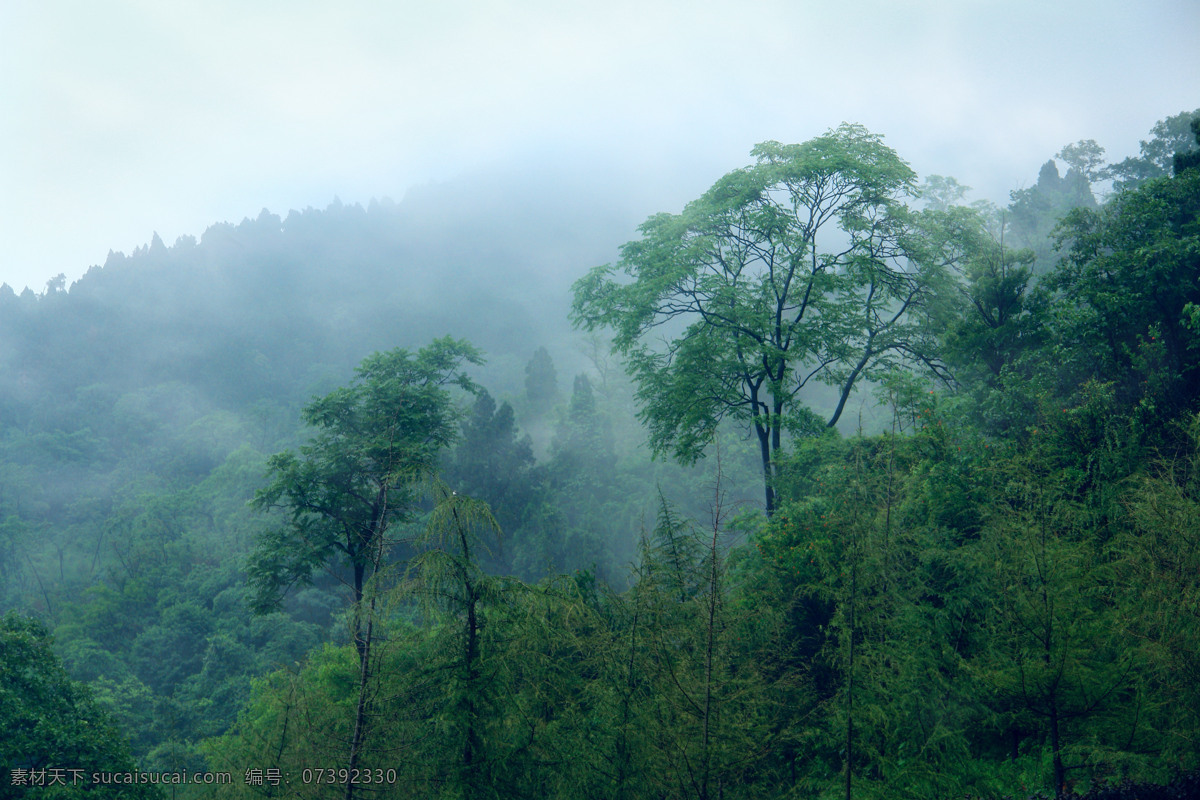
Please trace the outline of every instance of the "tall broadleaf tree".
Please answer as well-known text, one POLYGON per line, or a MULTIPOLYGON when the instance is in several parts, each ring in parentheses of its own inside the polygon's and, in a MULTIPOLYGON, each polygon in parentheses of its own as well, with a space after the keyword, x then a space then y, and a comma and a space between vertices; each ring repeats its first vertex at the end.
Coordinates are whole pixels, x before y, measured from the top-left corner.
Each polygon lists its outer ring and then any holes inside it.
POLYGON ((760 446, 767 513, 773 511, 776 464, 786 429, 809 432, 837 423, 857 382, 906 359, 932 363, 917 316, 929 305, 937 280, 938 240, 922 215, 909 213, 901 201, 915 194, 915 173, 880 138, 859 125, 844 125, 804 144, 761 143, 752 151, 756 164, 730 172, 680 214, 657 214, 640 226, 641 238, 624 245, 619 263, 596 268, 574 285, 573 322, 584 329, 610 328, 636 382, 640 413, 654 449, 690 463, 699 458, 721 419, 732 418, 751 424, 760 446), (836 387, 836 408, 821 418, 802 400, 803 390, 816 381, 836 387))
MULTIPOLYGON (((366 587, 384 566, 392 545, 388 531, 411 514, 416 497, 413 486, 434 469, 439 451, 456 440, 460 412, 447 391, 451 385, 472 393, 478 390, 462 368, 483 362, 479 351, 465 341, 442 337, 414 354, 402 348, 375 354, 361 362, 354 382, 312 402, 304 409, 304 419, 317 433, 297 454, 287 450, 269 459, 270 484, 257 494, 254 503, 262 508, 282 507, 287 522, 264 536, 251 558, 250 573, 255 605, 261 609, 274 607, 290 584, 306 581, 323 565, 348 574, 353 596, 351 633, 359 661, 359 695, 347 765, 352 775, 364 748, 366 725, 371 716, 368 704, 376 591, 367 598, 366 587)), ((346 781, 346 800, 353 800, 353 779, 346 781)))

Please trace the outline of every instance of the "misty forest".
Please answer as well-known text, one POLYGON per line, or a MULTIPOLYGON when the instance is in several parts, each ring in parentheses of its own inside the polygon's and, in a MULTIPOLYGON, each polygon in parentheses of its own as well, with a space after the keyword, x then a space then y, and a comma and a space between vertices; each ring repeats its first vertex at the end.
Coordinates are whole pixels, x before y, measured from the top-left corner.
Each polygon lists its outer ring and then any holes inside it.
POLYGON ((629 228, 602 208, 530 185, 432 184, 391 200, 259 216, 111 256, 74 283, 52 279, 40 293, 0 285, 0 797, 227 798, 731 798, 1200 797, 1200 783, 1200 110, 1166 117, 1150 128, 1139 152, 1113 160, 1091 139, 1064 146, 999 207, 947 176, 918 176, 878 132, 846 123, 799 144, 764 142, 696 199, 629 228), (131 785, 93 776, 139 775, 131 785))

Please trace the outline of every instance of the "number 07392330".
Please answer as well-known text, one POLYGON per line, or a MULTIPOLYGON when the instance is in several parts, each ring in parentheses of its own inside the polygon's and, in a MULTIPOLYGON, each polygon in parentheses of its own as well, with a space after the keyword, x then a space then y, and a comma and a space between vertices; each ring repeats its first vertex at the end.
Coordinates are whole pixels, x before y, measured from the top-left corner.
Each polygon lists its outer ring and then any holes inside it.
POLYGON ((342 784, 349 781, 361 784, 394 784, 397 778, 395 769, 349 769, 318 768, 302 770, 301 779, 304 784, 342 784))

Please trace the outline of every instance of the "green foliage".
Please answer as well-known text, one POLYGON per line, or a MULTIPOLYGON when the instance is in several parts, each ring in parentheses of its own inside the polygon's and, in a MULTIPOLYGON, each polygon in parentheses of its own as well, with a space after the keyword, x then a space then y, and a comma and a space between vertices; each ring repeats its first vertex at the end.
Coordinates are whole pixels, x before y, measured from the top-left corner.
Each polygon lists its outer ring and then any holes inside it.
POLYGON ((1055 154, 1055 158, 1060 158, 1067 163, 1068 172, 1074 170, 1085 178, 1089 184, 1093 184, 1104 175, 1104 148, 1096 143, 1096 139, 1082 139, 1074 144, 1069 144, 1055 154))
POLYGON ((751 424, 760 442, 768 510, 773 508, 774 466, 785 424, 805 408, 800 392, 813 380, 834 385, 840 394, 826 424, 836 423, 855 384, 908 358, 932 361, 915 320, 928 301, 944 258, 928 228, 901 210, 900 200, 915 193, 913 172, 880 138, 860 126, 846 125, 799 146, 767 142, 753 149, 757 164, 727 174, 680 215, 658 214, 641 225, 642 238, 624 245, 620 263, 597 268, 575 284, 572 319, 587 330, 608 327, 637 384, 638 399, 654 452, 694 463, 712 439, 718 422, 727 417, 751 424), (664 345, 652 333, 664 327, 669 333, 664 345))
POLYGON ((529 436, 519 435, 512 407, 507 401, 498 406, 487 390, 479 390, 472 411, 464 420, 462 426, 462 440, 444 471, 444 479, 460 493, 480 500, 491 508, 501 528, 507 532, 511 543, 506 554, 497 553, 489 565, 494 571, 509 568, 518 554, 513 551, 513 547, 520 549, 523 543, 518 539, 521 523, 529 516, 527 508, 540 497, 539 476, 534 469, 535 461, 529 436))
POLYGON ((602 571, 621 561, 616 556, 619 542, 630 538, 627 528, 630 502, 627 481, 623 481, 618 465, 611 420, 601 407, 587 375, 576 375, 572 395, 566 407, 561 410, 552 435, 549 462, 536 472, 541 484, 524 525, 512 530, 510 537, 513 566, 519 574, 537 578, 569 570, 573 564, 602 571))
POLYGON ((927 208, 936 211, 946 211, 961 205, 966 193, 970 191, 970 187, 959 184, 955 178, 937 175, 928 175, 923 180, 920 189, 919 196, 924 201, 927 208))
MULTIPOLYGON (((310 442, 300 448, 300 458, 286 451, 271 458, 272 483, 254 498, 260 508, 282 506, 288 513, 289 524, 261 541, 250 563, 250 580, 256 592, 255 607, 260 611, 278 604, 282 591, 296 582, 307 582, 318 567, 335 562, 352 573, 351 635, 358 658, 357 694, 349 735, 341 738, 346 746, 345 798, 351 800, 357 787, 356 773, 372 750, 377 674, 376 631, 387 558, 396 542, 388 539, 389 528, 408 520, 413 510, 415 485, 434 470, 440 450, 456 439, 459 411, 452 404, 447 385, 474 393, 478 388, 461 369, 465 363, 480 364, 483 357, 471 345, 448 337, 436 340, 414 356, 402 348, 370 356, 359 366, 355 383, 313 401, 304 410, 305 421, 319 430, 310 442)), ((463 538, 464 560, 471 560, 463 538)))
POLYGON ((1140 141, 1140 152, 1138 157, 1129 157, 1107 168, 1105 176, 1113 179, 1114 189, 1119 192, 1134 189, 1146 181, 1171 175, 1174 158, 1177 153, 1192 153, 1198 148, 1191 125, 1194 120, 1200 117, 1200 109, 1189 112, 1185 111, 1158 121, 1151 131, 1151 139, 1140 141))
POLYGON ((1061 350, 1087 370, 1084 376, 1099 380, 1116 380, 1122 404, 1140 403, 1152 417, 1170 417, 1191 406, 1200 388, 1200 376, 1194 367, 1198 340, 1189 325, 1188 306, 1200 301, 1200 284, 1195 266, 1200 255, 1200 174, 1188 171, 1179 177, 1152 181, 1135 190, 1121 194, 1099 211, 1080 210, 1067 217, 1057 235, 1066 253, 1062 269, 1047 280, 1047 286, 1061 293, 1053 329, 1061 350))
POLYGON ((47 630, 37 621, 10 613, 0 619, 0 782, 7 797, 53 798, 75 796, 152 798, 160 796, 156 787, 140 784, 129 786, 91 784, 92 772, 133 772, 134 766, 127 746, 86 687, 69 679, 51 649, 47 630), (30 771, 59 770, 60 785, 53 785, 54 777, 29 778, 30 771), (69 770, 80 770, 80 784, 74 785, 69 770))
MULTIPOLYGON (((488 789, 494 758, 489 730, 492 707, 501 700, 495 673, 495 634, 486 623, 491 608, 501 606, 502 586, 481 571, 477 559, 486 542, 480 537, 495 533, 495 523, 485 507, 434 482, 432 490, 436 501, 415 544, 419 551, 399 588, 386 596, 376 580, 368 586, 370 609, 365 636, 356 637, 355 647, 327 647, 296 673, 280 671, 254 686, 255 699, 239 721, 236 733, 208 743, 207 749, 212 761, 238 771, 260 764, 296 773, 315 764, 353 764, 361 770, 392 769, 403 785, 424 796, 476 796, 488 789), (404 623, 401 617, 420 610, 421 628, 404 623), (406 759, 396 760, 395 752, 406 752, 406 759)), ((329 796, 334 787, 312 786, 304 796, 329 796)), ((370 782, 360 782, 354 789, 372 792, 370 782)), ((504 591, 520 591, 519 584, 505 583, 504 591)), ((346 791, 346 779, 338 779, 337 793, 346 791)))
POLYGON ((1073 170, 1084 176, 1089 184, 1094 183, 1104 175, 1104 149, 1095 140, 1087 139, 1065 146, 1055 157, 1063 160, 1068 166, 1069 170, 1073 170))
POLYGON ((1026 291, 1030 281, 1035 254, 1029 250, 1012 250, 1004 244, 1002 227, 998 241, 983 230, 983 220, 978 218, 968 231, 966 252, 961 269, 966 284, 959 288, 964 301, 957 315, 948 321, 944 345, 959 382, 968 385, 980 383, 992 387, 997 385, 1003 372, 1014 365, 1025 350, 1035 343, 1037 332, 1027 308, 1026 291))
MULTIPOLYGON (((127 733, 142 769, 283 769, 301 798, 366 794, 433 797, 1013 797, 1115 786, 1129 796, 1200 765, 1197 456, 1197 188, 1185 143, 1164 127, 1142 154, 1157 178, 1100 169, 1103 153, 1090 139, 1065 147, 1007 213, 963 204, 966 188, 947 178, 926 179, 922 212, 902 208, 914 178, 897 156, 859 126, 844 126, 804 145, 767 144, 680 214, 652 217, 616 263, 577 283, 576 322, 612 328, 637 381, 654 445, 685 460, 720 452, 693 472, 642 459, 630 394, 593 337, 591 366, 556 409, 554 364, 526 337, 499 362, 495 399, 464 376, 478 354, 459 340, 374 355, 341 390, 352 355, 394 338, 411 318, 389 306, 390 251, 371 244, 378 211, 307 212, 215 228, 204 242, 153 246, 96 272, 69 293, 55 280, 41 296, 0 291, 0 373, 0 435, 0 600, 44 615, 67 673, 91 684, 90 696, 54 664, 43 629, 8 621, 0 659, 0 761, 30 742, 34 752, 122 750, 99 709, 127 733), (229 322, 217 342, 198 279, 279 301, 252 322, 229 322), (360 279, 325 288, 281 255, 301 239, 317 259, 342 268, 359 258, 389 264, 360 279), (396 768, 396 785, 295 783, 306 767, 396 768), (876 400, 851 438, 829 428, 856 382, 870 376, 876 400), (741 480, 752 498, 765 460, 772 516, 752 502, 730 524, 721 492, 741 480), (250 576, 264 602, 307 580, 279 611, 254 617, 243 601, 246 551, 257 544, 250 576), (1090 188, 1102 174, 1139 182, 1097 207, 1090 188), (116 297, 147 297, 146 308, 115 316, 116 297), (304 414, 308 432, 294 430, 300 398, 322 386, 304 414), (455 408, 454 385, 475 394, 473 407, 455 408), (540 466, 516 416, 549 456, 540 466), (537 586, 495 576, 508 572, 545 578, 537 586), (321 322, 295 304, 316 296, 321 322), (156 373, 143 381, 129 364, 146 362, 156 373), (181 276, 167 296, 155 275, 181 276), (440 463, 453 491, 429 477, 440 463), (1047 234, 1057 224, 1061 263, 1047 234), (712 525, 692 523, 713 505, 712 525)), ((453 317, 465 320, 462 273, 454 273, 453 317)), ((236 781, 217 796, 272 794, 236 781)))
POLYGON ((342 558, 353 573, 354 603, 360 602, 371 559, 391 525, 410 514, 412 500, 409 487, 415 478, 434 467, 438 452, 456 439, 458 414, 446 388, 453 385, 472 393, 477 388, 461 369, 466 364, 481 364, 482 356, 470 344, 448 338, 438 339, 414 355, 401 348, 369 357, 358 368, 355 382, 308 404, 303 417, 317 432, 298 454, 286 450, 269 459, 271 483, 257 494, 254 503, 260 508, 282 507, 287 511, 288 523, 269 532, 256 549, 249 568, 257 608, 266 609, 276 606, 287 587, 308 581, 316 569, 342 558))
MULTIPOLYGON (((337 648, 327 645, 311 654, 300 673, 279 670, 253 682, 250 698, 239 715, 235 733, 207 741, 203 749, 212 768, 241 776, 250 768, 286 770, 302 778, 302 770, 324 764, 338 764, 345 758, 342 742, 349 738, 348 726, 353 720, 352 698, 358 659, 352 646, 337 648)), ((340 785, 327 786, 319 785, 304 786, 306 798, 343 796, 344 787, 340 785)), ((215 788, 214 797, 247 797, 254 791, 238 780, 233 785, 215 788)))
MULTIPOLYGON (((1173 174, 1177 177, 1188 170, 1200 167, 1200 149, 1176 151, 1173 161, 1173 174)), ((1200 115, 1190 122, 1190 128, 1196 145, 1200 147, 1200 115)))
POLYGON ((853 796, 882 797, 956 796, 975 780, 963 770, 973 751, 972 733, 979 717, 973 686, 963 667, 981 595, 973 569, 954 545, 970 541, 978 523, 962 512, 974 492, 971 466, 929 402, 921 405, 911 438, 891 435, 871 440, 828 440, 797 450, 786 502, 757 546, 771 580, 760 587, 769 603, 785 610, 781 640, 789 643, 784 664, 801 685, 791 690, 807 735, 794 743, 793 783, 811 793, 841 797, 848 783, 853 796))
POLYGON ((1008 213, 1011 224, 1012 244, 1019 248, 1032 250, 1034 254, 1032 269, 1034 274, 1041 275, 1051 271, 1058 264, 1058 256, 1053 246, 1052 233, 1060 221, 1072 210, 1078 208, 1093 209, 1097 204, 1087 177, 1077 168, 1069 168, 1065 176, 1060 176, 1054 160, 1049 160, 1041 168, 1037 183, 1031 188, 1011 191, 1011 202, 1008 213))
POLYGON ((1152 740, 1151 749, 1162 754, 1162 761, 1188 769, 1200 769, 1200 744, 1193 733, 1200 728, 1200 417, 1193 417, 1186 425, 1188 448, 1181 456, 1154 464, 1136 479, 1126 495, 1133 522, 1114 542, 1114 549, 1123 556, 1116 566, 1126 596, 1122 600, 1131 613, 1126 624, 1133 640, 1140 643, 1140 668, 1136 677, 1145 688, 1147 713, 1146 733, 1152 740))
POLYGON ((1086 474, 1072 466, 1063 467, 1056 440, 1038 432, 1026 452, 1001 463, 993 478, 998 491, 980 545, 980 557, 993 562, 988 574, 992 599, 985 623, 989 647, 972 660, 973 669, 991 690, 990 704, 998 716, 994 723, 1007 730, 1016 752, 1023 737, 1033 734, 1048 744, 1054 792, 1063 792, 1068 771, 1114 758, 1114 750, 1137 751, 1145 733, 1136 710, 1139 700, 1133 680, 1136 650, 1118 622, 1113 601, 1116 585, 1110 556, 1103 550, 1095 530, 1096 516, 1079 500, 1086 474))

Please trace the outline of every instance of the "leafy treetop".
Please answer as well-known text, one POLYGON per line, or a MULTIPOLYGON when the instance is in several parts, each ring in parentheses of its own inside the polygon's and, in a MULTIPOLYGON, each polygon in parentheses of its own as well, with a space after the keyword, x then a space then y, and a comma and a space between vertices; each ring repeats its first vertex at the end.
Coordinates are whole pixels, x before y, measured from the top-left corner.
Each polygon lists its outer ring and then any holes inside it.
POLYGON ((618 264, 597 267, 575 284, 572 319, 579 328, 612 328, 615 348, 624 356, 637 384, 637 397, 653 448, 688 463, 700 457, 720 420, 728 417, 750 422, 760 443, 768 512, 773 507, 773 464, 785 427, 805 432, 836 423, 857 380, 891 367, 897 358, 920 357, 914 317, 930 298, 936 254, 924 217, 907 212, 901 201, 916 194, 914 172, 879 137, 860 125, 845 124, 803 144, 762 143, 751 151, 757 163, 729 173, 679 214, 657 214, 640 226, 641 238, 623 246, 618 264), (798 398, 813 379, 837 386, 838 403, 823 421, 798 398))

